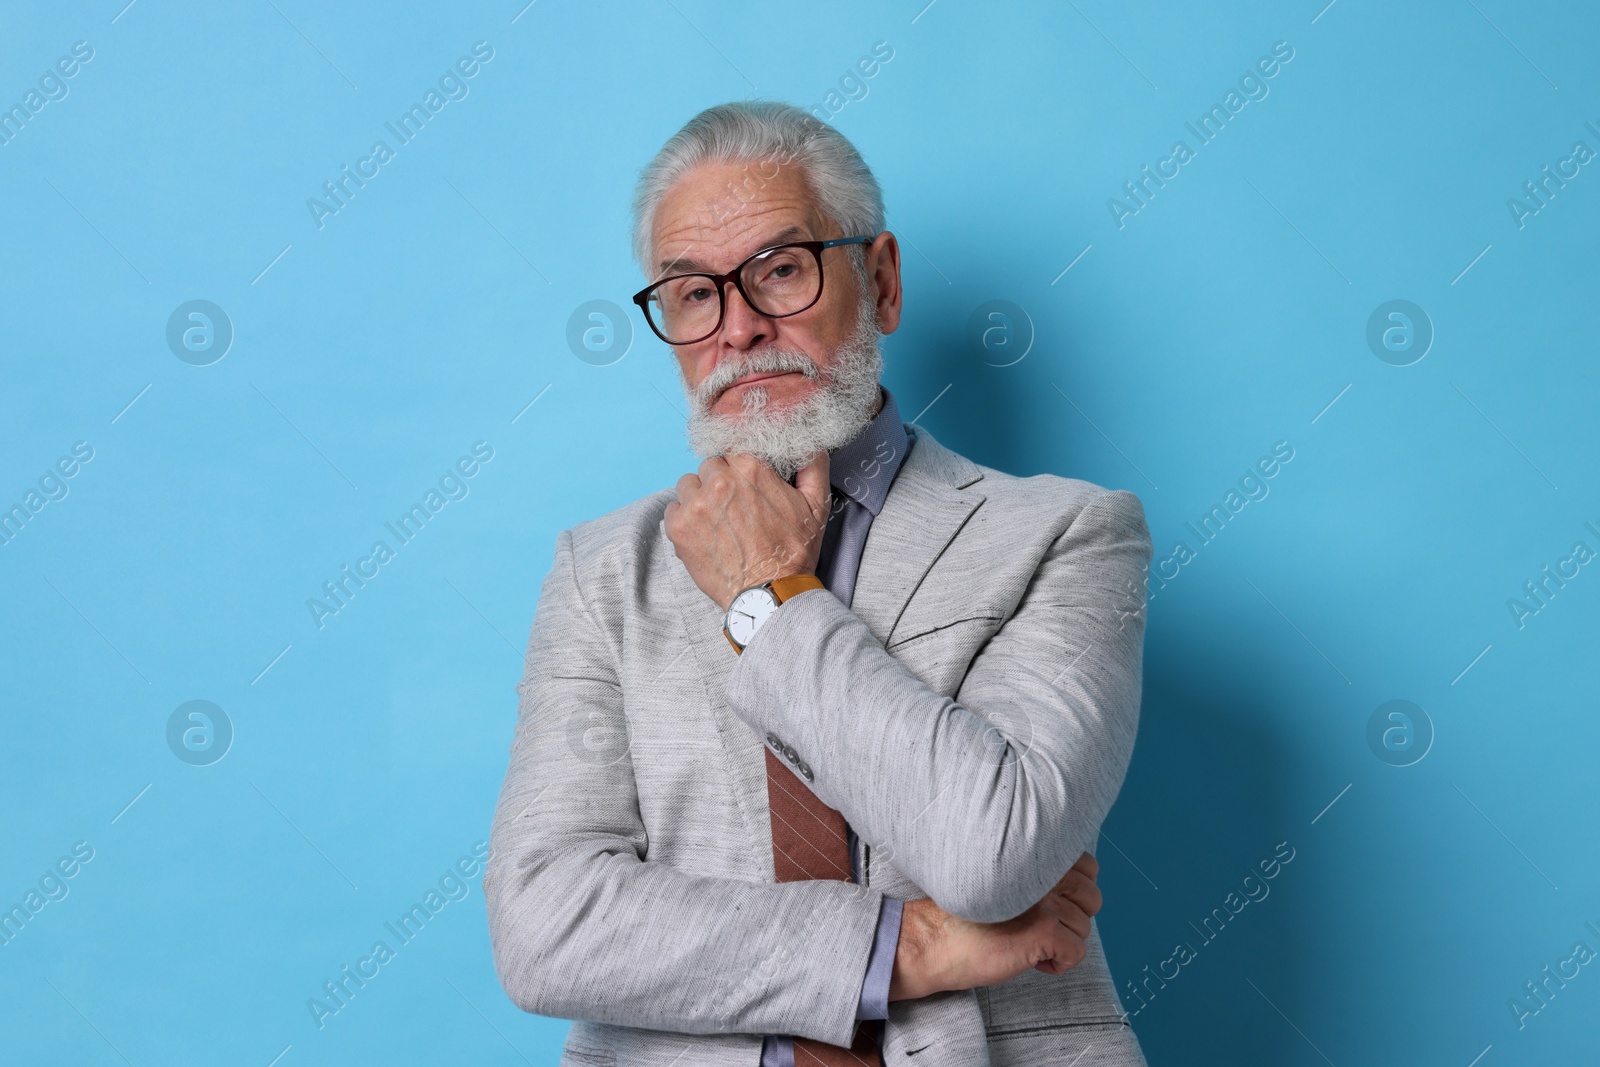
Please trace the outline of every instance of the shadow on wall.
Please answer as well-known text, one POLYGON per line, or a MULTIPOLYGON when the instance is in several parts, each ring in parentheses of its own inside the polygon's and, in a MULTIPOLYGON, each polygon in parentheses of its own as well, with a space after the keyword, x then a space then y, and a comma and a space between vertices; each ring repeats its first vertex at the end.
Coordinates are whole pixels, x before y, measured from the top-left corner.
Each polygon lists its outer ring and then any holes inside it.
MULTIPOLYGON (((1156 605, 1146 634, 1144 691, 1139 735, 1127 780, 1097 846, 1105 904, 1097 921, 1119 993, 1151 1064, 1288 1063, 1316 1056, 1277 1010, 1289 1013, 1309 994, 1302 930, 1317 919, 1300 902, 1312 837, 1298 810, 1291 821, 1284 802, 1290 741, 1274 718, 1287 698, 1242 648, 1226 661, 1195 650, 1215 647, 1210 635, 1184 632, 1199 624, 1193 614, 1163 611, 1156 605)), ((1060 459, 1103 447, 1096 433, 1062 401, 1063 417, 1041 456, 1039 439, 1006 413, 1033 409, 1026 394, 1049 380, 1047 373, 996 373, 968 345, 960 323, 918 321, 885 344, 903 417, 910 421, 947 386, 951 388, 922 422, 945 444, 985 465, 1024 476, 1046 468, 1064 476, 1084 477, 1060 459)), ((1027 358, 1045 361, 1037 347, 1027 358)))
POLYGON ((891 382, 904 422, 920 421, 943 444, 981 464, 1009 472, 1027 474, 1035 470, 1038 458, 1024 455, 1025 447, 1015 418, 999 417, 999 413, 1013 411, 1017 391, 1028 387, 1023 379, 985 365, 969 345, 962 328, 969 305, 958 296, 935 320, 909 311, 899 332, 885 340, 885 379, 891 382), (952 319, 959 312, 962 322, 952 319))
POLYGON ((1249 665, 1196 662, 1184 655, 1182 634, 1160 633, 1157 637, 1147 636, 1141 727, 1129 775, 1100 840, 1101 883, 1106 902, 1098 922, 1123 1004, 1152 1064, 1289 1063, 1311 1052, 1271 1005, 1290 1012, 1305 992, 1300 929, 1314 919, 1297 903, 1309 841, 1303 823, 1291 826, 1283 801, 1287 742, 1270 715, 1277 696, 1261 685, 1241 684, 1249 665))

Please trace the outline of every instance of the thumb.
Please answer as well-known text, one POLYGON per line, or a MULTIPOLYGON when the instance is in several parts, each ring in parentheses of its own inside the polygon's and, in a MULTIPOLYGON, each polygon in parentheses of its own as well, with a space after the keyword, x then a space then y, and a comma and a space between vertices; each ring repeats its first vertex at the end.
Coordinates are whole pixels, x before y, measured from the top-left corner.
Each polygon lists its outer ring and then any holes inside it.
POLYGON ((807 465, 797 472, 795 486, 808 501, 814 515, 820 515, 826 512, 830 503, 831 489, 829 475, 829 453, 824 450, 819 452, 807 465))

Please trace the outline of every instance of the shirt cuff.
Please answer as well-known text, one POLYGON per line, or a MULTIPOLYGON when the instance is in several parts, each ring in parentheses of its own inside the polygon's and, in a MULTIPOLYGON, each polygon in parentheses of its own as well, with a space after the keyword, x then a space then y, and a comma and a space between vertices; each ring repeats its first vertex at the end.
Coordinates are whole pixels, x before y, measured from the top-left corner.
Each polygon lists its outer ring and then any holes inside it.
POLYGON ((764 1039, 759 1067, 795 1067, 793 1038, 787 1036, 775 1035, 767 1035, 764 1039))
POLYGON ((886 1020, 888 1016, 889 993, 897 949, 904 903, 901 899, 883 896, 879 920, 862 987, 857 1015, 857 1020, 886 1020))

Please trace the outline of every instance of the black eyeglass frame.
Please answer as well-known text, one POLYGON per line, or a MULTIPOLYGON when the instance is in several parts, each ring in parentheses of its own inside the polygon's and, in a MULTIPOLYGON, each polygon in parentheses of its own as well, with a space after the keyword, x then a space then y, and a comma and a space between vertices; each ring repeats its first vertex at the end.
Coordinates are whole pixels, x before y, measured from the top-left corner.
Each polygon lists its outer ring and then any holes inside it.
POLYGON ((666 277, 653 282, 632 297, 632 301, 639 306, 652 331, 664 342, 676 346, 699 343, 714 335, 722 326, 725 320, 727 303, 726 286, 731 281, 749 306, 765 317, 782 318, 802 313, 815 305, 824 291, 826 275, 822 262, 822 251, 828 248, 852 244, 871 244, 876 238, 858 236, 827 240, 788 242, 759 250, 725 274, 695 271, 666 277), (744 287, 741 276, 745 267, 761 257, 786 248, 804 248, 812 253, 817 264, 818 274, 817 293, 805 307, 782 314, 770 314, 759 307, 744 287), (659 287, 669 282, 686 277, 706 278, 715 285, 719 300, 719 314, 715 324, 707 333, 691 340, 673 341, 666 337, 651 315, 648 306, 650 295, 659 287))

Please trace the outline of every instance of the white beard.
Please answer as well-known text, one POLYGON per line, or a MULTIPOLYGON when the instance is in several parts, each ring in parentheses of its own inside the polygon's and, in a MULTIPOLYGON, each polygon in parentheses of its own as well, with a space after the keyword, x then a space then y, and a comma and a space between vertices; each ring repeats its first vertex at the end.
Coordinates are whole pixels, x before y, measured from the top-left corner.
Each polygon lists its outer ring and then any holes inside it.
POLYGON ((784 480, 789 480, 819 452, 834 450, 857 437, 870 422, 879 397, 879 384, 882 372, 881 335, 876 324, 875 303, 870 287, 865 287, 854 330, 839 347, 834 364, 825 377, 816 362, 799 349, 763 348, 742 360, 728 359, 718 365, 697 388, 685 390, 692 411, 686 427, 691 449, 702 458, 734 452, 747 452, 768 463, 784 480), (812 379, 825 378, 804 400, 781 410, 768 410, 769 393, 761 384, 745 388, 740 415, 724 415, 710 411, 711 400, 735 380, 749 373, 797 371, 812 379))

